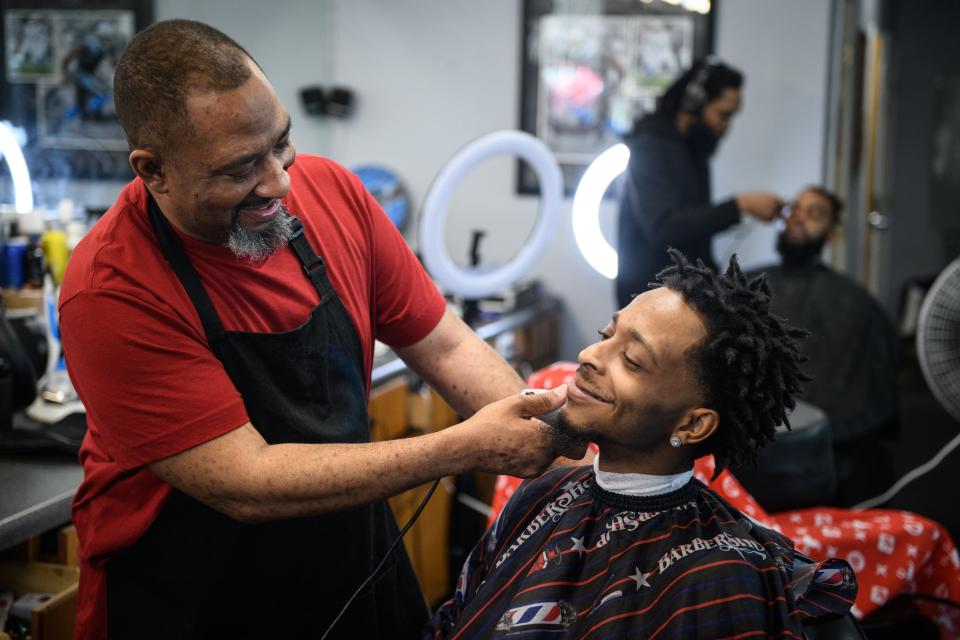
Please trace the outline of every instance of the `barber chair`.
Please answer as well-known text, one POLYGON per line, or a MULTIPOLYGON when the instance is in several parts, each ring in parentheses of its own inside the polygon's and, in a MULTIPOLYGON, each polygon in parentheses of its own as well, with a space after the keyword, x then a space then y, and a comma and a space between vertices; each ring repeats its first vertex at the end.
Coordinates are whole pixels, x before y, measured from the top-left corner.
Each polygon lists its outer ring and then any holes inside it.
POLYGON ((771 513, 830 504, 835 491, 836 477, 829 420, 822 410, 808 403, 798 400, 796 407, 789 416, 791 431, 784 426, 778 427, 775 441, 760 450, 757 467, 746 466, 733 469, 734 475, 764 509, 771 513))
POLYGON ((808 640, 868 640, 856 619, 850 614, 843 616, 836 616, 817 618, 803 625, 804 637, 808 640))

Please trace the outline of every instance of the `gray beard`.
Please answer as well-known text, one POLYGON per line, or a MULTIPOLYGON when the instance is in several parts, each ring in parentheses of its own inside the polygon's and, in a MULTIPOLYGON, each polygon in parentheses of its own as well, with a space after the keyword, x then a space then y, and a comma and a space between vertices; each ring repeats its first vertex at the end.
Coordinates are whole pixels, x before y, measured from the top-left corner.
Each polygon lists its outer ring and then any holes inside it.
POLYGON ((278 214, 267 224, 255 229, 246 228, 240 225, 239 218, 235 220, 229 235, 227 245, 237 258, 245 258, 255 262, 263 261, 288 243, 293 234, 293 218, 286 208, 281 204, 278 214))

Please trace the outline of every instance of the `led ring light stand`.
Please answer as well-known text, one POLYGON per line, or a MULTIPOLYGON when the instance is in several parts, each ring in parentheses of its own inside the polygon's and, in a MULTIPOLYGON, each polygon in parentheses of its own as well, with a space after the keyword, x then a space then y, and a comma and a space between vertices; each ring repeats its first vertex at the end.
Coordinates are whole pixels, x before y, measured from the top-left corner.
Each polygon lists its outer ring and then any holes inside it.
POLYGON ((542 255, 559 220, 562 197, 562 178, 559 166, 551 151, 540 140, 529 134, 517 131, 500 131, 483 136, 464 147, 440 171, 425 200, 419 228, 421 252, 426 268, 443 288, 465 299, 478 299, 493 295, 510 286, 527 273, 542 255), (529 163, 538 177, 541 199, 538 217, 529 240, 509 263, 491 272, 461 269, 453 262, 446 250, 443 233, 453 190, 468 172, 481 161, 499 154, 517 155, 529 163))
POLYGON ((572 222, 575 240, 582 254, 591 267, 608 279, 616 279, 618 272, 618 253, 603 237, 599 222, 599 208, 605 192, 615 179, 626 169, 630 153, 625 144, 617 144, 601 153, 587 168, 575 192, 572 209, 572 222))
POLYGON ((33 210, 33 200, 30 176, 24 156, 11 128, 4 122, 0 122, 0 158, 5 159, 8 165, 13 184, 15 209, 17 213, 27 213, 33 210))

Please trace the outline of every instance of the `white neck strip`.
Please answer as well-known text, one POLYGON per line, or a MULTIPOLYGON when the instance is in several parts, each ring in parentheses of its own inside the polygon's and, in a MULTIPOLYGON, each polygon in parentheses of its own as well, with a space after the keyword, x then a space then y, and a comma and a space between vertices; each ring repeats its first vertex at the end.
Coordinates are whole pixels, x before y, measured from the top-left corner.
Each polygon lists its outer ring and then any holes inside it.
POLYGON ((593 464, 598 486, 609 492, 634 496, 649 496, 665 494, 679 489, 686 485, 693 477, 693 469, 678 474, 668 475, 653 475, 634 473, 618 473, 600 470, 599 465, 600 453, 595 456, 593 464))

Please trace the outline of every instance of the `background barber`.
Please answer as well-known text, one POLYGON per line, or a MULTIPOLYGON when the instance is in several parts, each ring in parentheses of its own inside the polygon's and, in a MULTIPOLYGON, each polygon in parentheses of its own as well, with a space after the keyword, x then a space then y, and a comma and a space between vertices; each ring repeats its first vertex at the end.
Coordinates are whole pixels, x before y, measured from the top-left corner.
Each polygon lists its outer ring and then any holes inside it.
POLYGON ((716 266, 711 256, 711 239, 713 235, 739 222, 741 212, 765 221, 773 220, 783 206, 778 197, 770 193, 747 192, 718 204, 712 203, 709 161, 741 106, 742 73, 712 57, 707 57, 697 63, 670 86, 660 99, 655 112, 640 119, 625 141, 631 152, 619 216, 618 243, 620 265, 616 286, 618 307, 626 306, 633 295, 645 291, 660 267, 667 262, 667 247, 679 248, 692 262, 699 258, 716 271, 716 266))

